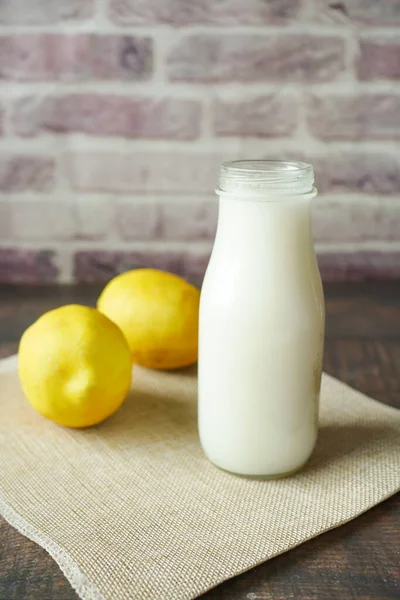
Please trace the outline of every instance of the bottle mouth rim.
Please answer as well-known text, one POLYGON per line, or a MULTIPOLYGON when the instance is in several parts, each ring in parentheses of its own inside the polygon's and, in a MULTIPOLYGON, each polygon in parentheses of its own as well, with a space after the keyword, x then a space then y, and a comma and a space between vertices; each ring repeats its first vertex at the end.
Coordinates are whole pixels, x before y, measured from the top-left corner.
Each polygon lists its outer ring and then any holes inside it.
POLYGON ((289 160, 235 160, 222 163, 220 171, 217 193, 227 193, 235 195, 258 196, 272 191, 280 195, 308 195, 311 191, 315 196, 314 179, 314 173, 312 165, 301 161, 289 160))
POLYGON ((244 159, 242 160, 235 160, 223 162, 221 166, 221 171, 226 170, 245 173, 255 173, 260 174, 289 172, 302 172, 312 170, 312 166, 310 164, 300 161, 293 160, 263 159, 244 159))

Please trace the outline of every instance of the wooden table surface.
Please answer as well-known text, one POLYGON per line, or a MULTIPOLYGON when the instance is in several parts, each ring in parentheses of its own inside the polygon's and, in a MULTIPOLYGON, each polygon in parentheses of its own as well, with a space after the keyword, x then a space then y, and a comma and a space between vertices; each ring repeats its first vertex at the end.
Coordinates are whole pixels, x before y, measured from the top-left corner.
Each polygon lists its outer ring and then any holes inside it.
MULTIPOLYGON (((204 600, 367 600, 400 599, 400 495, 397 495, 352 521, 217 587, 203 596, 204 600)), ((331 284, 325 286, 327 306, 327 328, 325 358, 325 370, 363 392, 383 402, 400 408, 400 282, 331 284)), ((44 550, 29 541, 0 519, 0 600, 72 600, 78 598, 55 563, 44 550)), ((0 286, 0 357, 16 353, 18 340, 24 329, 46 310, 67 303, 75 302, 93 305, 99 291, 99 287, 43 287, 39 288, 0 286)))

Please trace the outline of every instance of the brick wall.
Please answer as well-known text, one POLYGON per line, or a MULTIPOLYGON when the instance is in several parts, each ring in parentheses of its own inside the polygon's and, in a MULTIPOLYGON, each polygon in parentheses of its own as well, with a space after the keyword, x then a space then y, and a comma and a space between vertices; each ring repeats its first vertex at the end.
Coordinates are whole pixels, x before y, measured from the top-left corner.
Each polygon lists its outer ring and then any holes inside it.
POLYGON ((216 202, 213 191, 220 161, 235 158, 301 158, 314 163, 320 195, 314 207, 315 236, 322 272, 326 279, 400 276, 400 0, 385 0, 163 0, 1 0, 0 5, 0 281, 83 281, 106 280, 118 271, 139 265, 159 266, 200 281, 208 258, 216 224, 216 202))

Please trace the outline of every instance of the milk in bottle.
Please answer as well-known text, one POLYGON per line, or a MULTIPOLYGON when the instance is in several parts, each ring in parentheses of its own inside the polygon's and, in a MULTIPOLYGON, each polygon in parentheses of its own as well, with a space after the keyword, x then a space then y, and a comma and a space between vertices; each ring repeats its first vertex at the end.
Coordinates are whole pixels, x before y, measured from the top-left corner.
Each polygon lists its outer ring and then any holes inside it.
POLYGON ((240 475, 273 478, 289 474, 299 469, 311 455, 317 438, 318 412, 324 337, 324 304, 322 286, 313 245, 310 215, 310 203, 316 192, 312 167, 306 163, 271 161, 236 161, 222 165, 218 190, 220 207, 216 239, 201 292, 199 346, 199 431, 202 446, 206 455, 218 467, 240 475))

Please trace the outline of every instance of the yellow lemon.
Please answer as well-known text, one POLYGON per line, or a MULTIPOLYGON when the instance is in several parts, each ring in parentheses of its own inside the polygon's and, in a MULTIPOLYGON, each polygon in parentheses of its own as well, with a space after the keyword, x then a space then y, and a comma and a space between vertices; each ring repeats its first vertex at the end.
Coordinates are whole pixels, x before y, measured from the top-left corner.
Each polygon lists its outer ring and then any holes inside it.
POLYGON ((198 332, 199 290, 179 277, 170 273, 152 269, 137 269, 117 276, 107 284, 99 298, 97 306, 99 310, 116 323, 120 327, 128 341, 131 350, 133 362, 145 367, 157 369, 174 369, 196 363, 198 353, 198 332))
POLYGON ((126 396, 130 386, 132 365, 129 347, 123 334, 117 326, 105 316, 95 309, 78 305, 67 305, 46 313, 25 331, 21 339, 19 349, 19 375, 22 387, 28 400, 35 409, 44 416, 64 426, 81 428, 94 425, 104 420, 119 408, 126 396))

